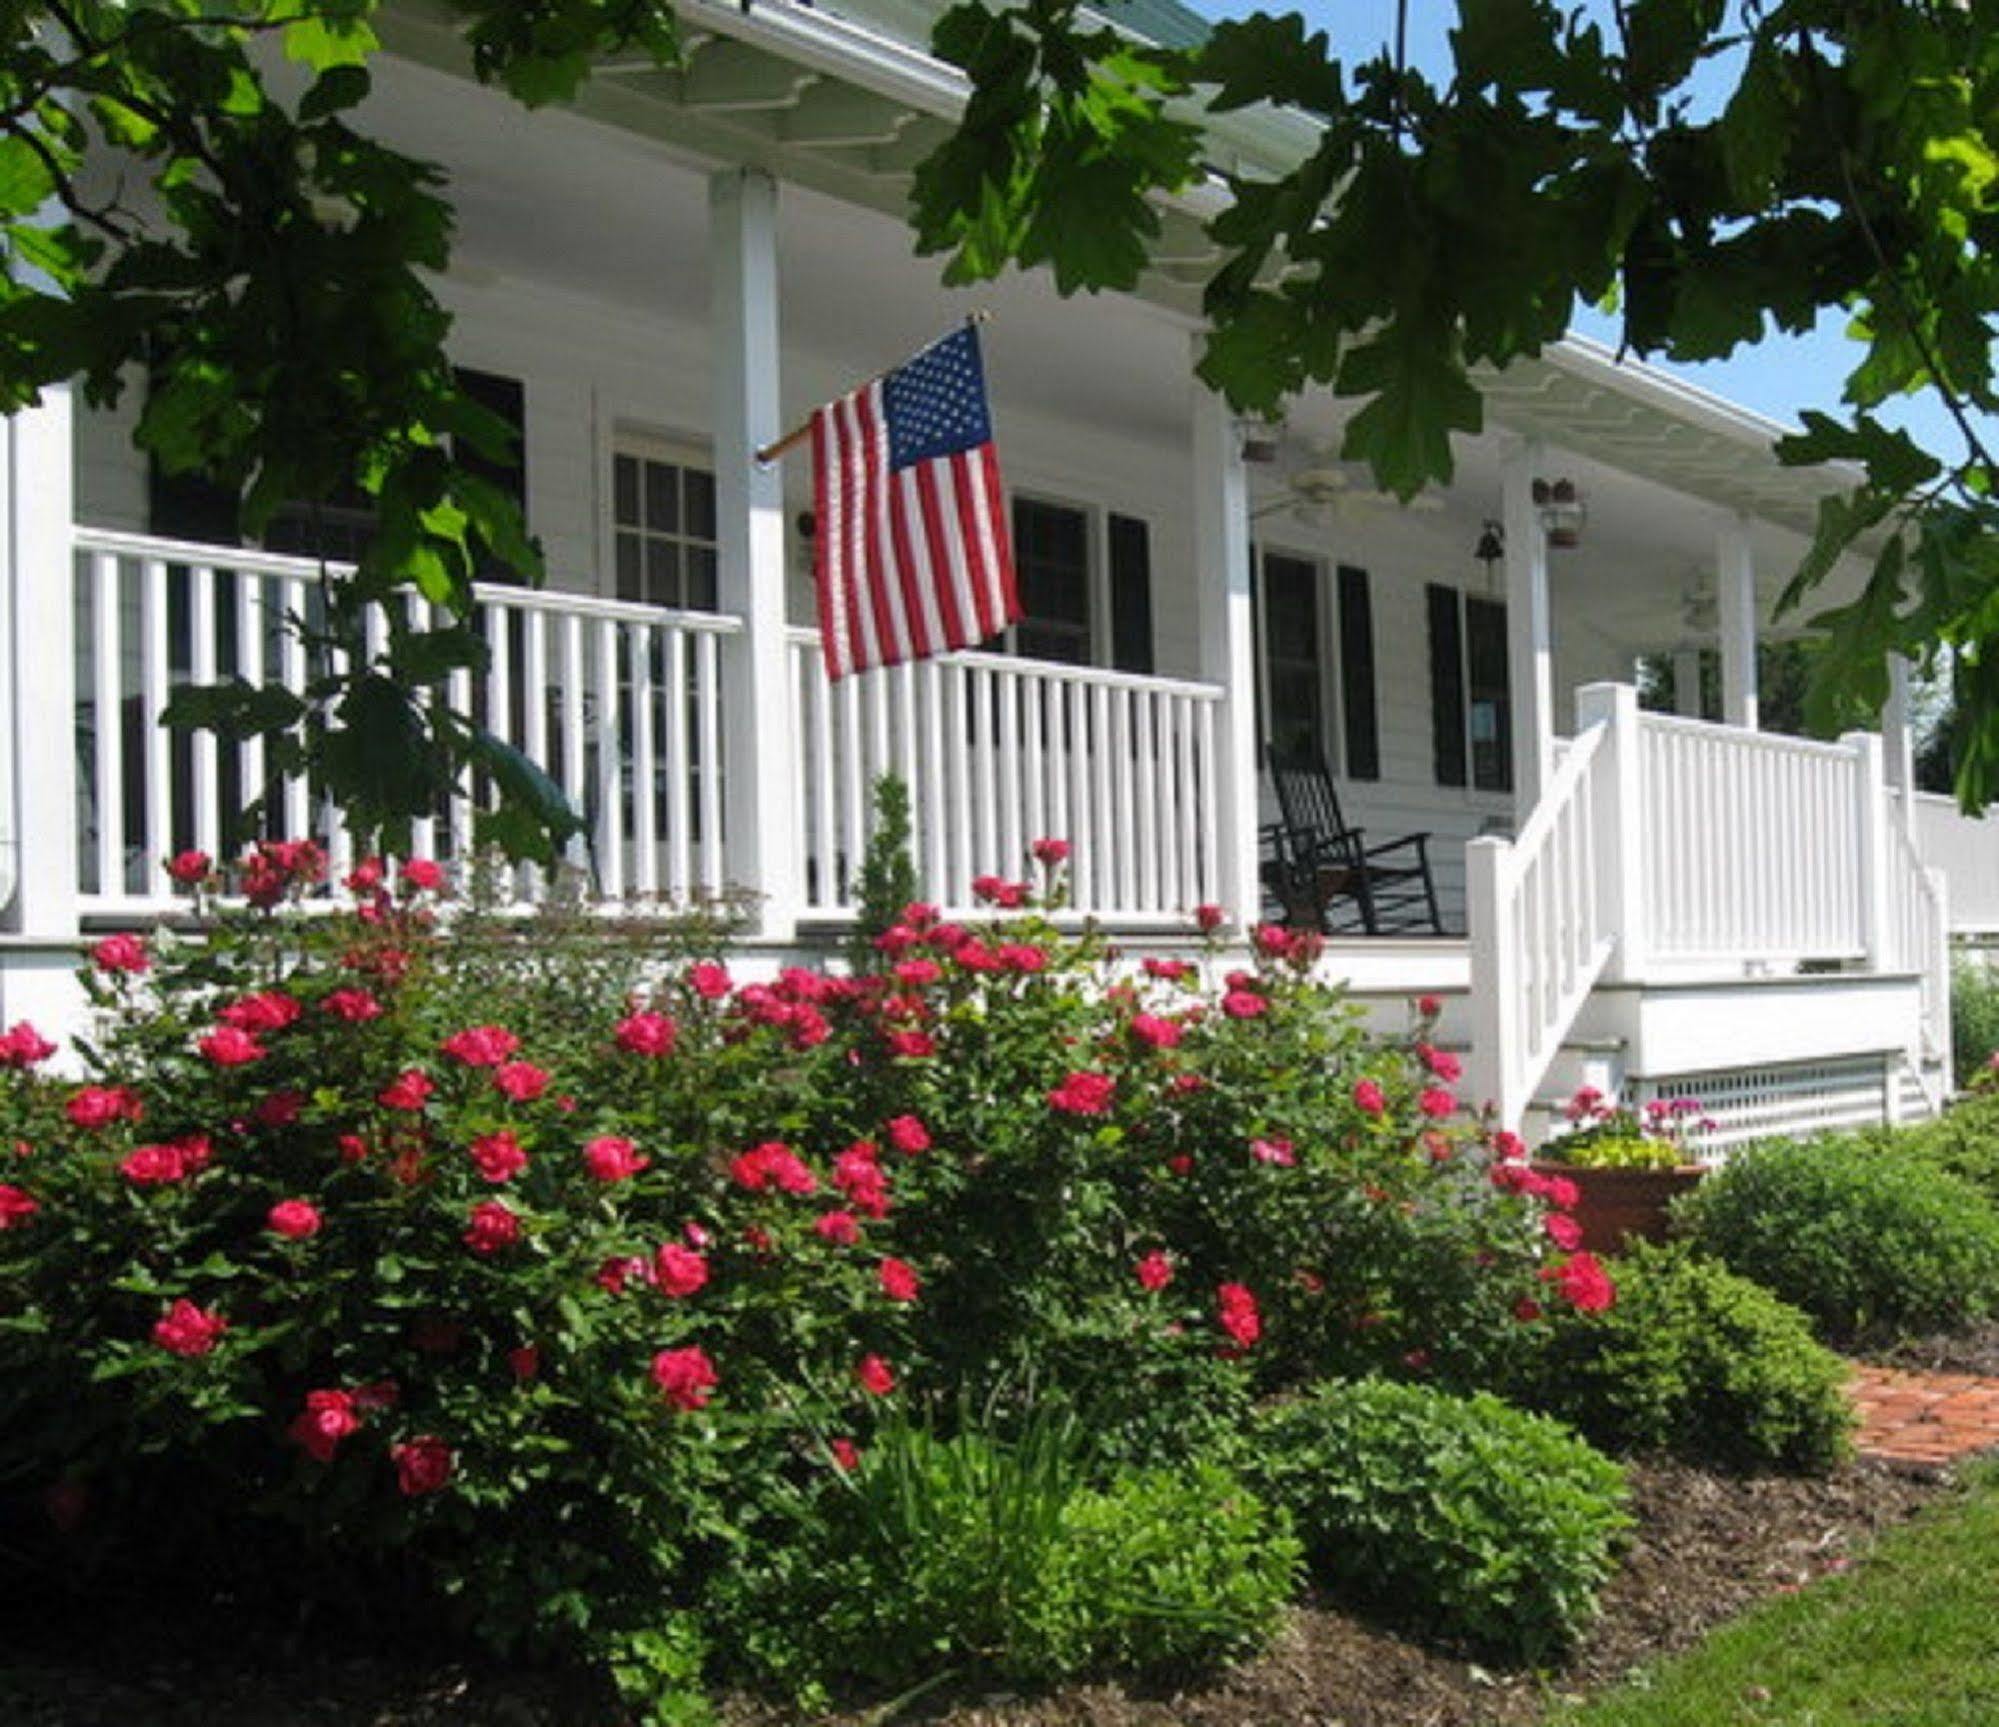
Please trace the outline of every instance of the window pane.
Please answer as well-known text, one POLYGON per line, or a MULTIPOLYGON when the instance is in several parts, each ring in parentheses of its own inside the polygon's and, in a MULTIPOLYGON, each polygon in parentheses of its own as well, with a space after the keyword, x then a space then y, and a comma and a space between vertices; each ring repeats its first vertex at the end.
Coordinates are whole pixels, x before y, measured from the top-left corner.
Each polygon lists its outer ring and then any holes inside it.
POLYGON ((1466 651, 1470 705, 1472 781, 1478 789, 1505 791, 1512 789, 1512 750, 1505 606, 1501 603, 1467 596, 1465 603, 1466 651))
POLYGON ((711 547, 689 545, 684 552, 686 581, 683 604, 689 609, 711 611, 717 609, 717 554, 711 547))
POLYGON ((645 598, 643 578, 643 544, 638 535, 620 532, 616 537, 615 553, 616 563, 617 596, 622 600, 639 601, 645 598))
POLYGON ((614 460, 614 517, 618 525, 626 526, 640 525, 638 459, 628 455, 617 455, 614 460))
POLYGON ((1432 718, 1434 779, 1438 785, 1463 786, 1466 782, 1466 717, 1459 596, 1454 588, 1432 584, 1426 589, 1432 718))
POLYGON ((680 523, 679 484, 681 471, 670 464, 648 461, 644 463, 646 526, 654 531, 677 531, 680 523))
POLYGON ((681 603, 681 576, 679 547, 670 542, 653 539, 647 542, 647 562, 646 597, 654 604, 676 606, 681 603))
POLYGON ((1380 776, 1370 584, 1367 571, 1343 565, 1338 572, 1342 717, 1348 777, 1372 781, 1380 776))
POLYGON ((1150 675, 1154 667, 1148 524, 1135 518, 1113 515, 1109 523, 1109 538, 1112 626, 1112 663, 1116 669, 1150 675))
POLYGON ((1017 651, 1029 656, 1059 659, 1069 664, 1090 662, 1090 577, 1087 517, 1083 511, 1034 500, 1016 499, 1013 510, 1017 574, 1025 617, 1015 636, 1017 651))
POLYGON ((696 469, 683 469, 685 509, 684 532, 690 538, 712 541, 716 538, 716 513, 714 480, 712 474, 696 469))

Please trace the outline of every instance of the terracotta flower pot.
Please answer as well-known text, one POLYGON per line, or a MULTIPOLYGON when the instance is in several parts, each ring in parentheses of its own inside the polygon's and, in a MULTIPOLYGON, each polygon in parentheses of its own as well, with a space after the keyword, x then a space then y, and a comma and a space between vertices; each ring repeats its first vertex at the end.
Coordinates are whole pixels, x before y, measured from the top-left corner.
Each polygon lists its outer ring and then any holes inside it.
POLYGON ((1582 1231, 1581 1247, 1598 1255, 1617 1251, 1629 1237, 1661 1242, 1669 1232, 1668 1206, 1676 1197, 1694 1188, 1706 1171, 1697 1163, 1665 1168, 1587 1168, 1558 1163, 1538 1163, 1534 1166, 1541 1175, 1566 1179, 1574 1184, 1580 1196, 1572 1214, 1582 1231))

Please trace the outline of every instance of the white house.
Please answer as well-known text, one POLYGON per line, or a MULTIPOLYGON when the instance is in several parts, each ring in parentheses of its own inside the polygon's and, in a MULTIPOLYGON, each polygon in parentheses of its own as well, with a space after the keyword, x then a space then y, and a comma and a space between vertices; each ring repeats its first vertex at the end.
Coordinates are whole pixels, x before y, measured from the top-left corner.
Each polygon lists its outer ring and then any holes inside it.
MULTIPOLYGON (((450 693, 543 760, 589 817, 603 892, 646 902, 739 885, 761 896, 752 948, 775 957, 824 940, 846 920, 872 776, 895 768, 914 788, 926 892, 961 907, 981 872, 1015 873, 1033 837, 1070 838, 1078 913, 1170 940, 1196 902, 1221 902, 1242 925, 1262 915, 1263 741, 1316 744, 1369 843, 1428 832, 1445 933, 1334 940, 1325 966, 1383 1008, 1420 989, 1446 994, 1473 1059, 1471 1087, 1513 1121, 1580 1075, 1639 1094, 1698 1092, 1732 1138, 1790 1123, 1867 1119, 1936 1106, 1948 1081, 1948 932, 1999 926, 1999 845, 1941 801, 1910 797, 1906 705, 1873 735, 1824 744, 1758 732, 1754 644, 1831 478, 1780 466, 1769 421, 1577 340, 1487 381, 1488 431, 1460 442, 1455 484, 1404 511, 1333 459, 1342 411, 1324 395, 1299 401, 1280 431, 1242 425, 1192 378, 1202 193, 1168 207, 1155 265, 1136 294, 1064 303, 1039 276, 953 293, 911 251, 902 216, 911 168, 948 129, 967 87, 923 49, 936 0, 690 2, 686 69, 606 65, 572 110, 531 113, 473 82, 445 7, 392 8, 367 119, 392 143, 447 166, 462 231, 448 281, 457 362, 523 433, 515 486, 553 572, 545 591, 484 590, 492 669, 450 693), (974 307, 991 309, 986 357, 1029 619, 990 651, 826 685, 812 627, 806 462, 761 469, 750 453, 812 408, 937 336, 974 307), (1631 682, 1639 654, 1719 648, 1723 712, 1705 717, 1640 714, 1631 682), (1552 549, 1535 482, 1570 481, 1587 514, 1574 548, 1552 549)), ((12 723, 0 763, 0 1014, 61 1020, 80 938, 175 909, 159 860, 182 845, 222 850, 236 806, 266 779, 260 753, 171 737, 151 723, 173 684, 231 671, 297 683, 306 667, 277 620, 309 605, 319 569, 284 522, 263 550, 232 546, 203 488, 161 480, 130 445, 130 413, 88 414, 61 393, 6 426, 0 697, 12 723)), ((1299 119, 1248 112, 1213 123, 1216 159, 1278 166, 1310 143, 1299 119)), ((303 784, 288 785, 276 826, 346 842, 303 784)), ((438 856, 466 853, 471 788, 419 837, 438 856)), ((1124 21, 1157 34, 1199 27, 1168 0, 1133 0, 1124 21)))

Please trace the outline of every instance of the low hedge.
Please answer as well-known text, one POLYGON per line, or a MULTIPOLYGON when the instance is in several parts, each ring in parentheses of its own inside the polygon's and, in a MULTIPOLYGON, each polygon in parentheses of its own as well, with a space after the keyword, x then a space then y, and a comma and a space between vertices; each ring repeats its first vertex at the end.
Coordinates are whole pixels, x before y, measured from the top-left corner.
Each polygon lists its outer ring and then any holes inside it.
POLYGON ((1639 1243, 1619 1258, 1618 1302, 1606 1312, 1553 1315, 1549 1340, 1527 1397, 1616 1453, 1671 1453, 1696 1463, 1809 1472, 1827 1469, 1846 1455, 1853 1417, 1844 1392, 1844 1362, 1812 1337, 1806 1317, 1758 1285, 1680 1244, 1662 1247, 1639 1243))
POLYGON ((1265 1410, 1257 1426, 1252 1479, 1292 1514, 1315 1572, 1356 1602, 1476 1651, 1513 1660, 1535 1661, 1565 1648, 1591 1620, 1629 1520, 1623 1471, 1558 1422, 1522 1411, 1486 1393, 1463 1397, 1423 1385, 1366 1380, 1331 1384, 1265 1410))
POLYGON ((1809 1314, 1822 1335, 1835 1339, 1949 1329, 1982 1318, 1999 1306, 1999 1213, 1977 1188, 1881 1136, 1831 1135, 1810 1140, 1771 1142, 1740 1151, 1681 1204, 1680 1220, 1699 1247, 1809 1314))

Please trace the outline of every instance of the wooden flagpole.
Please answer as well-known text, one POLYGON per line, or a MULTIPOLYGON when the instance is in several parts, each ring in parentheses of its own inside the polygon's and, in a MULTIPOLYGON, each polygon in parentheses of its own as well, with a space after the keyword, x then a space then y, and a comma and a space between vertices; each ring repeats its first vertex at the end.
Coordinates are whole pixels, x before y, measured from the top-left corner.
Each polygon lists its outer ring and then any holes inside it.
MULTIPOLYGON (((811 431, 811 421, 809 417, 776 440, 760 447, 753 454, 759 467, 767 467, 809 438, 811 431)), ((981 308, 967 314, 965 322, 969 327, 991 322, 993 315, 990 310, 981 308)), ((873 375, 866 383, 870 383, 887 374, 883 372, 873 375)), ((866 388, 865 383, 856 388, 866 388)))

